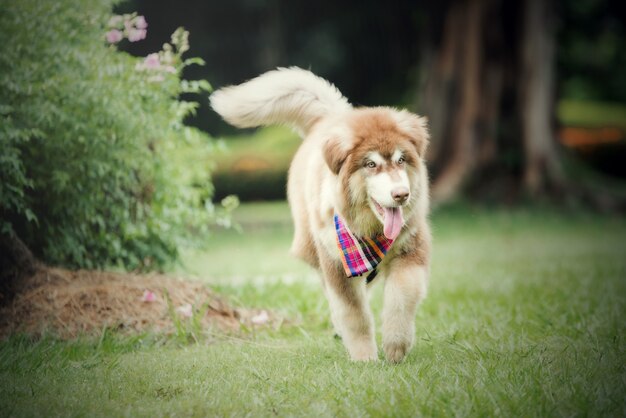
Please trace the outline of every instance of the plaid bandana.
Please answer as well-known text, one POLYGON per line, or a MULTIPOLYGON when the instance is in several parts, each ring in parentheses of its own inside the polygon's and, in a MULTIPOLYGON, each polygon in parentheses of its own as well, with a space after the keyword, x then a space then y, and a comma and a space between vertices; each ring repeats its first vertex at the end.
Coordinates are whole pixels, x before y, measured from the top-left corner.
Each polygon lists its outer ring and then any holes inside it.
POLYGON ((359 238, 352 234, 343 221, 336 213, 334 219, 337 238, 337 243, 340 251, 342 263, 345 271, 348 277, 355 277, 375 269, 377 265, 381 262, 393 242, 393 241, 382 235, 374 237, 365 237, 359 238))

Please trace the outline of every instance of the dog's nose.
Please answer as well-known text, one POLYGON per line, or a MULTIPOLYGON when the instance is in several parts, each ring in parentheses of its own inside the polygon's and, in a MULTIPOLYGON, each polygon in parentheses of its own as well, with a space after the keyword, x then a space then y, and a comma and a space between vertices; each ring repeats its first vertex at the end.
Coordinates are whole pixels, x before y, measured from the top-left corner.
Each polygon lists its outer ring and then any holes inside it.
POLYGON ((409 192, 408 188, 404 187, 396 187, 398 188, 394 188, 391 192, 392 198, 397 202, 402 204, 403 203, 407 200, 409 196, 409 192))

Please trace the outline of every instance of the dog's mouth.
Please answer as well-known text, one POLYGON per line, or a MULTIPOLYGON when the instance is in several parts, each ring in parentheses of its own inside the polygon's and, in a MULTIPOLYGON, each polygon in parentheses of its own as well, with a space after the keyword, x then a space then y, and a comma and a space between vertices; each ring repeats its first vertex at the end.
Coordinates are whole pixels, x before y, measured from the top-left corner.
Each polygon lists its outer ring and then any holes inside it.
POLYGON ((401 206, 391 207, 385 207, 381 205, 373 199, 371 199, 378 215, 382 218, 382 222, 384 227, 383 231, 386 238, 394 241, 400 233, 404 223, 404 221, 401 206))

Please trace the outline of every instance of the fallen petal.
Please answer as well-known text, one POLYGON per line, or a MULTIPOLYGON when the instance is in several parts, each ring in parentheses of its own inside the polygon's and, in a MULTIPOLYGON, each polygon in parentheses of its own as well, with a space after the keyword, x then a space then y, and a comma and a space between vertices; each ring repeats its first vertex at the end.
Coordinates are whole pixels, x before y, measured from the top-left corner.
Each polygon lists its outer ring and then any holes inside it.
POLYGON ((192 316, 193 312, 191 304, 185 304, 176 308, 176 312, 180 314, 182 316, 188 318, 192 316))
POLYGON ((269 316, 267 312, 268 311, 263 310, 258 314, 254 316, 251 318, 251 322, 256 325, 261 325, 267 323, 269 320, 269 316))
POLYGON ((156 297, 155 293, 149 290, 145 290, 142 297, 142 302, 154 302, 156 301, 156 297))

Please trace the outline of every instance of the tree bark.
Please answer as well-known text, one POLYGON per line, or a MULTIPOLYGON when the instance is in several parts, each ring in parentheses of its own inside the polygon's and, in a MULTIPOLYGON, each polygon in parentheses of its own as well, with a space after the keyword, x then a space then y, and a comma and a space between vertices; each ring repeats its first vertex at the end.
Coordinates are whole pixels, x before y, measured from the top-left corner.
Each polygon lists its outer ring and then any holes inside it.
POLYGON ((451 121, 449 159, 433 185, 432 193, 436 200, 449 200, 462 186, 465 178, 471 170, 475 160, 474 156, 476 151, 476 120, 479 107, 479 96, 480 70, 482 62, 482 52, 480 46, 481 27, 485 0, 470 0, 454 4, 450 12, 449 19, 446 23, 446 34, 442 53, 445 66, 455 65, 454 71, 458 81, 458 106, 455 111, 457 116, 451 121))
POLYGON ((522 141, 524 145, 525 166, 523 176, 523 185, 532 196, 544 192, 551 186, 558 185, 564 181, 557 152, 551 120, 555 103, 554 96, 554 69, 555 41, 551 30, 552 14, 550 1, 536 0, 526 0, 524 4, 524 25, 521 49, 521 67, 520 88, 522 128, 522 141))
POLYGON ((264 9, 264 19, 265 24, 260 28, 261 47, 259 51, 259 67, 264 71, 275 68, 280 65, 283 54, 283 49, 281 21, 280 10, 281 9, 280 0, 270 0, 264 9))
POLYGON ((449 2, 443 26, 440 45, 432 49, 431 58, 427 63, 426 80, 421 97, 420 111, 430 118, 432 139, 428 159, 433 175, 432 197, 435 203, 448 201, 468 189, 476 190, 485 184, 510 196, 528 192, 535 196, 557 187, 563 181, 552 123, 554 112, 554 62, 555 48, 554 35, 551 30, 552 5, 550 0, 526 0, 512 3, 501 0, 457 0, 449 2), (498 187, 493 184, 499 181, 504 186, 498 187))

